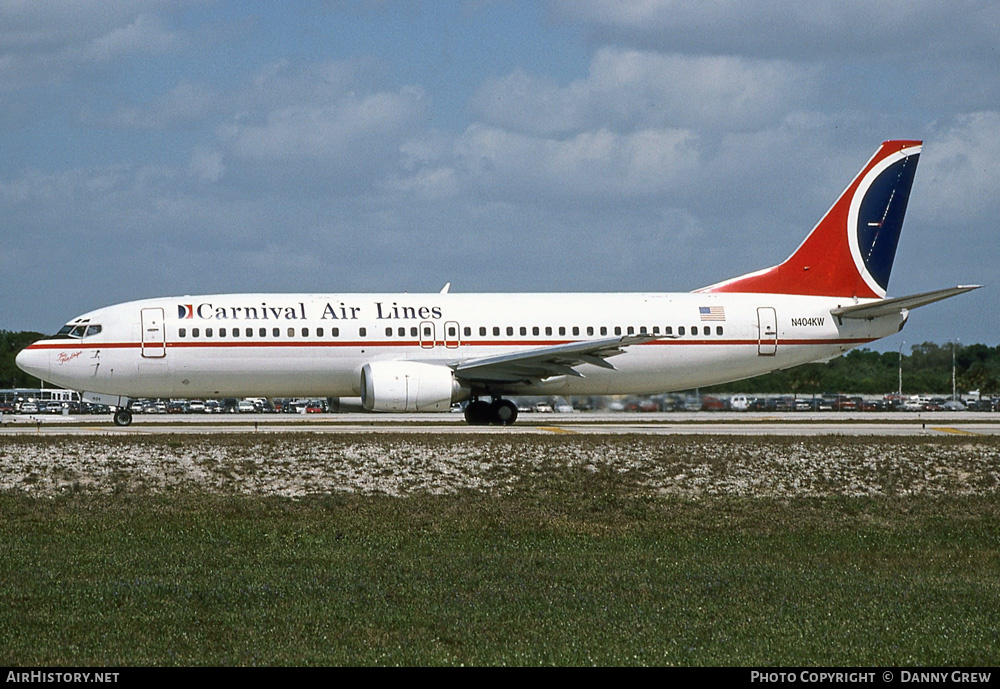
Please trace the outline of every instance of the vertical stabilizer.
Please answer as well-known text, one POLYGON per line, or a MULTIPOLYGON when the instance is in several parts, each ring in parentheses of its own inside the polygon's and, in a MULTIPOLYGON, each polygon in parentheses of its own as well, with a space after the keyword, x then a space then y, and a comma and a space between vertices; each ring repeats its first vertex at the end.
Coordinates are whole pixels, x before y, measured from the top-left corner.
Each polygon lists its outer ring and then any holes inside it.
POLYGON ((895 140, 884 142, 875 154, 793 254, 779 265, 702 288, 699 292, 767 293, 868 298, 884 298, 921 148, 921 141, 895 140))

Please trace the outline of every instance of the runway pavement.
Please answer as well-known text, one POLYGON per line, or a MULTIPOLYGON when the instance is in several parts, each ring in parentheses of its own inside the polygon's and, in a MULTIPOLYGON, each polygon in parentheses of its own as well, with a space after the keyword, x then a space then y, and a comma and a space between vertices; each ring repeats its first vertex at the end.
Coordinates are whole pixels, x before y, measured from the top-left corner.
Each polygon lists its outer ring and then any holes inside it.
POLYGON ((460 434, 585 434, 608 435, 632 434, 653 435, 770 435, 793 436, 841 435, 905 436, 926 435, 1000 435, 1000 413, 946 412, 843 413, 831 412, 795 412, 776 414, 761 414, 746 412, 582 413, 522 413, 515 425, 509 427, 467 426, 461 414, 386 414, 352 413, 297 415, 272 414, 176 415, 136 415, 132 425, 124 428, 114 426, 109 416, 3 415, 0 419, 0 435, 31 434, 57 435, 98 434, 123 435, 176 433, 381 433, 394 432, 460 434))

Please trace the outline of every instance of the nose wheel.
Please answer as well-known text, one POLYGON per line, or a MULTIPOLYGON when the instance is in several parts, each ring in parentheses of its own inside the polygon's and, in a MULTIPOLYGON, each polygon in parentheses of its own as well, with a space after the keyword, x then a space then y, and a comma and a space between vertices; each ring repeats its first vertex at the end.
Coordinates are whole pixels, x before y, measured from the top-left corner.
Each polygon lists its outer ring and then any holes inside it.
POLYGON ((117 409, 114 414, 113 419, 116 426, 124 427, 129 426, 132 422, 132 413, 127 409, 117 409))

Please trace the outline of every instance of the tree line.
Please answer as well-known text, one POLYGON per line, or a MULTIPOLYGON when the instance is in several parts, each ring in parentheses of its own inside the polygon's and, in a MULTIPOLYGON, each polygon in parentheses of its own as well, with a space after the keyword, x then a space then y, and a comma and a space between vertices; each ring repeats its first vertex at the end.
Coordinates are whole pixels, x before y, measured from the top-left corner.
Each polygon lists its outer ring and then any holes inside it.
POLYGON ((926 394, 950 396, 952 391, 953 360, 956 391, 961 395, 975 389, 985 396, 1000 393, 1000 346, 925 343, 911 346, 910 352, 876 352, 865 348, 855 349, 828 362, 808 364, 746 380, 712 387, 713 392, 743 392, 812 394, 816 393, 883 394, 899 391, 901 374, 903 395, 926 394))
MULTIPOLYGON (((955 381, 959 393, 978 389, 983 395, 1000 393, 1000 346, 947 344, 943 345, 927 342, 911 346, 910 353, 886 352, 881 353, 865 349, 856 349, 828 362, 802 365, 794 368, 711 388, 715 392, 740 392, 818 394, 829 392, 865 394, 884 394, 897 391, 901 366, 903 395, 921 393, 950 395, 952 388, 952 365, 954 352, 955 381)), ((25 346, 43 337, 41 333, 0 330, 0 387, 39 387, 38 379, 27 375, 15 366, 15 355, 25 346)))

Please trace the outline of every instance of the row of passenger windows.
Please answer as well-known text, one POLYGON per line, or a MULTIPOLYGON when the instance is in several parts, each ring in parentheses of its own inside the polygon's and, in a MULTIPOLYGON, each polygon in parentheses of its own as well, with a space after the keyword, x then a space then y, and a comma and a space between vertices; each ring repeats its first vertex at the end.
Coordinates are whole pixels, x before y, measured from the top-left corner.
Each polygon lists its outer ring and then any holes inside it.
MULTIPOLYGON (((194 338, 202 337, 228 337, 237 338, 244 337, 248 338, 257 337, 262 338, 271 337, 278 338, 282 337, 282 329, 278 327, 271 328, 269 336, 267 328, 261 327, 256 330, 252 327, 241 328, 237 327, 230 328, 220 327, 217 330, 211 327, 203 328, 193 327, 189 335, 194 338)), ((292 338, 297 336, 296 327, 287 327, 286 336, 292 338)), ((188 338, 188 329, 183 327, 178 329, 178 338, 188 338)), ((315 337, 324 337, 326 330, 322 327, 316 327, 315 332, 315 337)), ((301 337, 310 337, 310 328, 304 326, 301 330, 301 337)), ((339 328, 334 327, 329 330, 332 337, 340 336, 339 328)), ((361 328, 360 336, 365 336, 365 329, 361 328)))
MULTIPOLYGON (((605 326, 588 326, 584 328, 577 326, 568 327, 562 326, 555 328, 551 326, 540 327, 536 326, 530 328, 531 336, 551 336, 557 334, 562 337, 570 334, 574 336, 580 336, 583 332, 588 336, 600 335, 605 336, 612 334, 616 336, 641 334, 664 335, 670 337, 675 336, 673 326, 665 326, 661 332, 660 326, 624 326, 616 326, 612 328, 605 326)), ((712 336, 712 330, 711 326, 702 326, 700 331, 698 325, 690 327, 690 335, 695 336, 701 334, 705 336, 712 336)), ((516 332, 514 326, 508 326, 502 331, 499 326, 492 326, 492 336, 500 336, 502 332, 508 336, 513 336, 516 332)), ((525 326, 520 326, 517 330, 518 335, 528 336, 529 328, 525 326)), ((687 334, 686 326, 678 326, 676 336, 683 336, 687 334)), ((481 326, 478 330, 480 336, 486 336, 488 331, 487 327, 481 326)), ((471 327, 465 327, 463 335, 467 337, 472 335, 471 327)), ((723 326, 716 326, 716 335, 723 335, 723 326)), ((453 337, 455 333, 453 328, 448 335, 453 337)), ((391 335, 391 329, 387 329, 387 335, 391 335)))
MULTIPOLYGON (((673 326, 665 326, 661 332, 660 326, 616 326, 612 328, 605 326, 570 326, 546 327, 535 326, 530 328, 531 336, 566 336, 625 335, 663 335, 669 337, 684 337, 688 332, 685 326, 677 326, 675 336, 673 326)), ((203 328, 195 327, 190 329, 190 337, 249 338, 282 338, 282 328, 276 327, 271 328, 235 327, 203 328)), ((415 326, 384 329, 386 337, 419 337, 434 337, 434 328, 428 325, 422 325, 423 333, 415 326)), ((494 336, 515 336, 515 327, 480 326, 477 334, 485 338, 490 333, 494 336)), ((311 337, 310 327, 289 327, 285 331, 286 338, 311 337)), ((690 336, 712 336, 712 326, 695 326, 690 326, 690 336)), ((457 325, 446 324, 446 338, 453 339, 458 336, 457 325)), ((516 328, 517 335, 526 336, 530 333, 527 325, 516 328)), ((316 337, 326 337, 326 328, 317 327, 314 332, 316 337)), ((188 329, 181 327, 178 331, 178 338, 188 338, 188 329)), ((473 329, 467 326, 463 328, 463 337, 472 337, 473 329)), ((337 327, 331 327, 330 337, 339 337, 341 330, 337 327)), ((724 334, 723 326, 715 326, 715 335, 720 336, 724 334)), ((367 337, 367 329, 361 326, 358 336, 367 337)))

